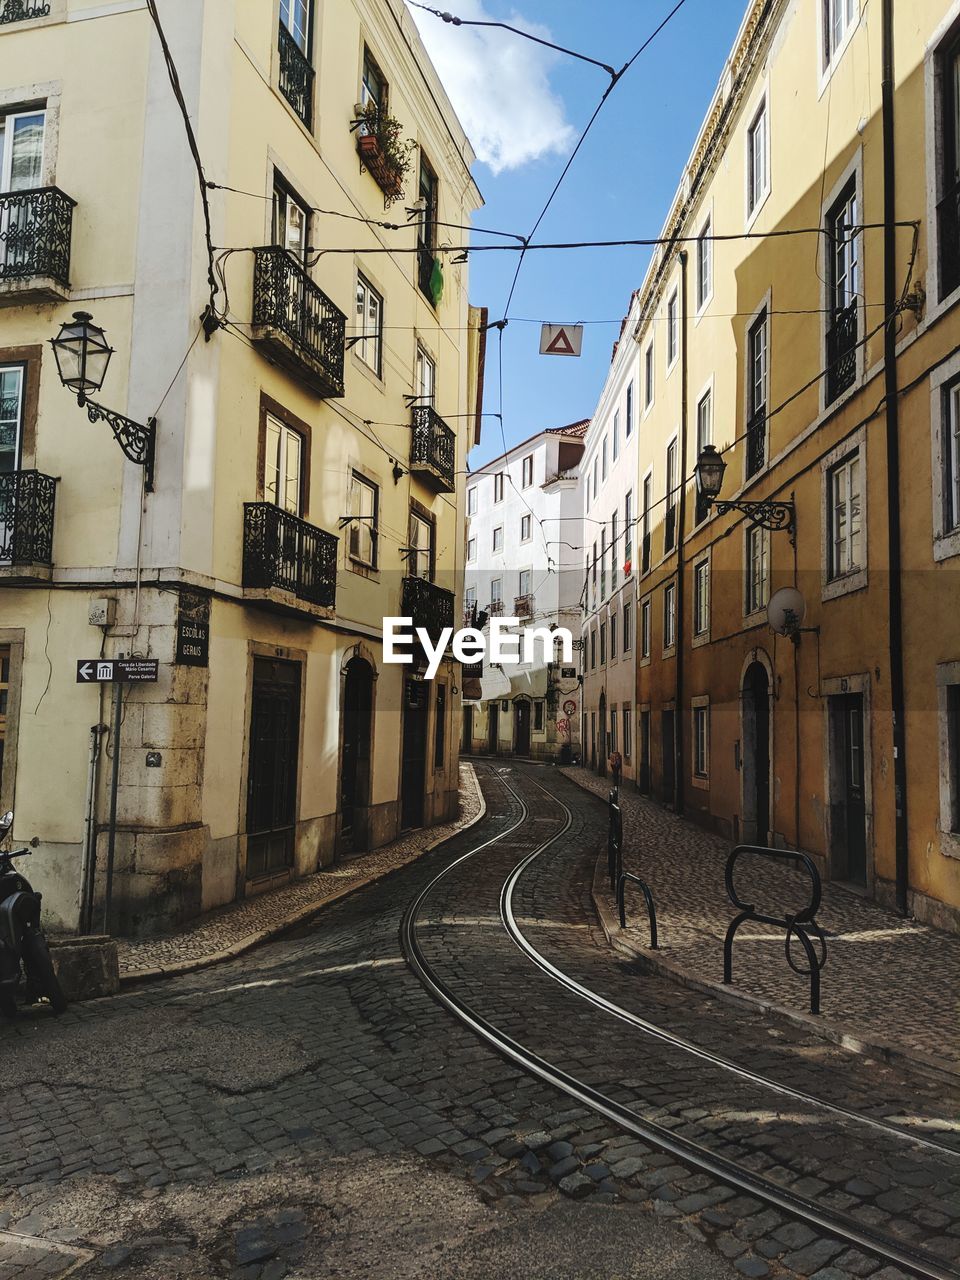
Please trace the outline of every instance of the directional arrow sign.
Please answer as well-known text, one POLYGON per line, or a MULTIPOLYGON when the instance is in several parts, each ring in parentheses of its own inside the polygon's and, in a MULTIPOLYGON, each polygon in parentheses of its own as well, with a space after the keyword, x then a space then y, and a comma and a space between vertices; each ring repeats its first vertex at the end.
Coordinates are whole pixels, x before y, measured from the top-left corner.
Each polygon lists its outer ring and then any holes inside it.
POLYGON ((118 659, 114 660, 88 659, 77 661, 76 683, 147 682, 156 682, 158 678, 158 659, 118 659))
POLYGON ((540 354, 580 357, 582 348, 583 325, 557 325, 544 323, 541 330, 540 354))
POLYGON ((112 682, 115 677, 115 663, 111 660, 94 659, 78 660, 76 679, 77 683, 97 683, 112 682))

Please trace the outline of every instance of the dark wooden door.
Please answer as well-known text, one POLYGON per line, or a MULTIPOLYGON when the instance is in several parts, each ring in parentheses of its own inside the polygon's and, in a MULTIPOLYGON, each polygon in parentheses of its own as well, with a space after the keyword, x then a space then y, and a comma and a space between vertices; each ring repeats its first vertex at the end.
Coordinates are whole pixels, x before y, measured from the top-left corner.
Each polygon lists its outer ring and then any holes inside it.
POLYGON ((426 772, 427 732, 427 716, 429 701, 429 686, 427 682, 407 679, 404 688, 404 704, 402 754, 401 828, 408 829, 422 826, 424 818, 424 792, 426 772))
POLYGON ((292 865, 294 857, 300 714, 300 669, 299 664, 255 657, 254 664, 249 751, 247 811, 247 878, 262 877, 292 865))
POLYGON ((462 710, 463 718, 461 750, 463 754, 471 754, 473 747, 474 707, 471 705, 465 705, 462 710))
POLYGON ((639 750, 640 754, 639 783, 639 789, 644 794, 650 794, 650 751, 651 747, 650 714, 649 710, 640 711, 640 735, 639 750))
POLYGON ((847 879, 856 884, 866 884, 866 806, 865 799, 863 698, 861 694, 850 694, 842 698, 844 769, 847 879))
POLYGON ((531 704, 523 699, 514 703, 514 723, 515 727, 514 750, 517 755, 528 756, 530 752, 531 728, 531 704))
POLYGON ((353 658, 348 665, 344 684, 343 737, 341 760, 341 839, 344 849, 356 849, 366 847, 358 810, 365 810, 369 803, 373 674, 369 664, 361 658, 353 658))
POLYGON ((662 767, 663 785, 663 799, 666 804, 671 805, 675 804, 676 778, 676 748, 674 711, 670 710, 662 712, 661 723, 662 767))
POLYGON ((491 755, 496 754, 498 750, 499 734, 499 703, 495 702, 490 702, 488 709, 488 750, 491 755))

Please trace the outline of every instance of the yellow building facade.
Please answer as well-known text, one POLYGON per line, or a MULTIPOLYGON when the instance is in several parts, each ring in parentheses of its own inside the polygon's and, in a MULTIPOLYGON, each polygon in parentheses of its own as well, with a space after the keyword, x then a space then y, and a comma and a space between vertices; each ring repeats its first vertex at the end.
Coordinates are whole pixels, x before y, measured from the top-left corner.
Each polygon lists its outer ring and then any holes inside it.
POLYGON ((854 0, 751 4, 664 226, 663 239, 633 306, 639 389, 637 545, 636 755, 640 788, 735 841, 800 848, 816 855, 826 876, 948 928, 960 925, 960 400, 957 303, 960 298, 960 115, 960 5, 942 0, 866 5, 854 0), (706 445, 714 446, 726 465, 718 500, 742 504, 725 512, 699 496, 694 471, 706 445), (793 589, 792 614, 776 633, 768 620, 768 602, 783 588, 793 589))
POLYGON ((477 437, 481 317, 467 303, 467 265, 452 260, 481 197, 469 173, 473 154, 401 0, 227 0, 161 0, 157 7, 195 134, 210 208, 211 273, 197 170, 151 15, 144 3, 28 2, 25 17, 0 25, 4 244, 0 283, 0 645, 4 712, 0 807, 15 807, 17 839, 39 839, 33 871, 52 925, 103 924, 109 866, 111 930, 154 931, 457 812, 460 669, 446 661, 433 682, 383 659, 383 617, 408 616, 433 631, 461 614, 466 453, 477 437), (48 340, 76 310, 91 313, 115 350, 103 388, 92 397, 142 424, 156 418, 155 477, 125 458, 106 421, 92 423, 61 385, 48 340), (158 658, 156 683, 78 684, 77 659, 158 658), (115 696, 122 695, 115 822, 111 823, 115 696))

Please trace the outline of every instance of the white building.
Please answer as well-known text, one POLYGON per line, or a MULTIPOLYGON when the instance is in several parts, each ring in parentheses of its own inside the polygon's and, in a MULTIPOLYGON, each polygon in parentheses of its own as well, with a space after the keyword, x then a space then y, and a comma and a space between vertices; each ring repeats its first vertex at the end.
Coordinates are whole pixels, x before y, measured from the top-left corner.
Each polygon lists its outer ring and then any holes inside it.
MULTIPOLYGON (((613 355, 608 376, 586 438, 577 496, 584 527, 581 576, 583 696, 582 738, 584 762, 604 773, 609 752, 621 752, 624 778, 643 784, 638 777, 636 682, 638 635, 645 622, 637 616, 636 582, 639 562, 649 551, 649 532, 643 513, 653 504, 647 481, 639 480, 637 443, 643 416, 639 349, 632 336, 637 322, 635 294, 613 355)), ((641 710, 641 731, 649 733, 649 720, 641 710)))
MULTIPOLYGON (((520 627, 565 627, 578 640, 582 579, 579 550, 583 540, 577 478, 588 422, 542 431, 496 459, 467 480, 468 525, 465 582, 465 615, 468 621, 474 612, 519 619, 520 627)), ((579 756, 580 654, 574 649, 572 663, 547 663, 539 651, 535 663, 484 667, 481 681, 465 682, 463 750, 567 760, 579 756)))

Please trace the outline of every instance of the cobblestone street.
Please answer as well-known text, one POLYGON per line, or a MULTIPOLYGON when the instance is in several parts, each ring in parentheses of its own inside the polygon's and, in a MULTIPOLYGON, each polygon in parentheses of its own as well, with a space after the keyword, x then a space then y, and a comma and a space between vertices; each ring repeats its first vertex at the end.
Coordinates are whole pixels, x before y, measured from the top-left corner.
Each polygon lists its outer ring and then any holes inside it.
POLYGON ((479 764, 486 815, 442 846, 332 905, 296 931, 226 964, 75 1007, 58 1020, 38 1011, 0 1028, 6 1084, 0 1114, 0 1279, 71 1275, 279 1280, 283 1277, 635 1277, 812 1276, 819 1280, 906 1274, 681 1161, 500 1056, 432 999, 405 961, 401 919, 425 889, 417 930, 425 960, 476 1014, 663 1133, 695 1143, 796 1196, 932 1257, 941 1275, 954 1275, 960 1256, 960 1142, 957 1090, 942 1077, 848 1053, 797 1023, 729 1002, 645 973, 611 949, 590 900, 595 864, 605 842, 603 806, 553 769, 479 764), (788 1087, 822 1099, 826 1107, 772 1091, 654 1038, 580 1000, 531 963, 502 929, 503 882, 520 861, 552 836, 557 838, 519 877, 513 902, 517 924, 547 961, 622 1008, 788 1087))

